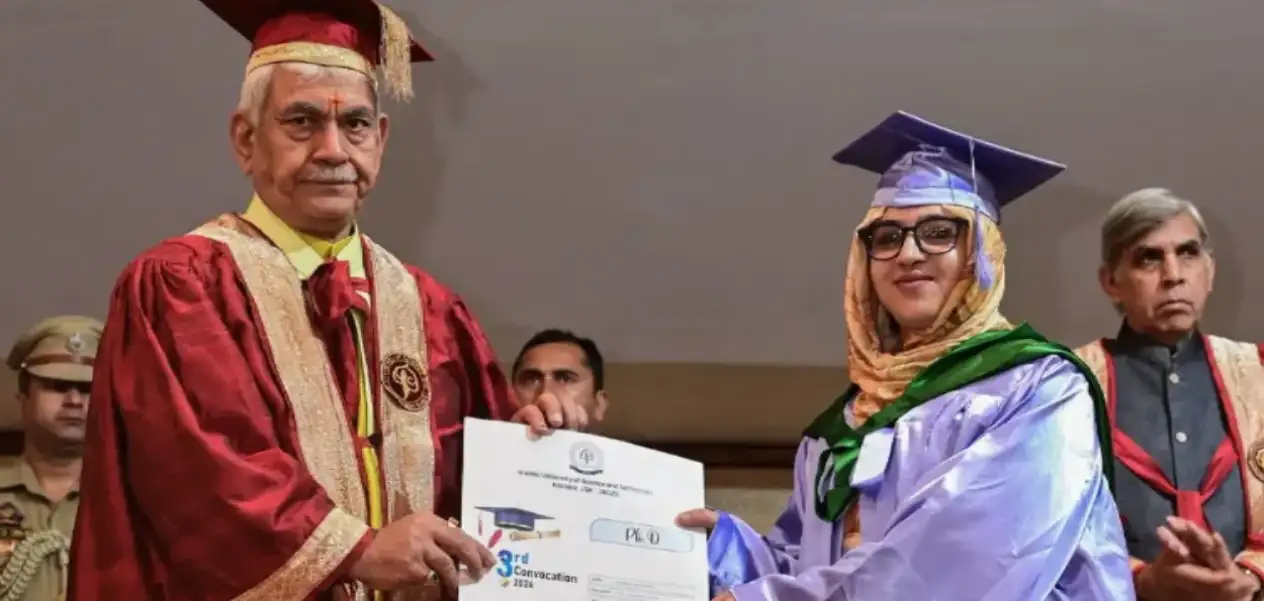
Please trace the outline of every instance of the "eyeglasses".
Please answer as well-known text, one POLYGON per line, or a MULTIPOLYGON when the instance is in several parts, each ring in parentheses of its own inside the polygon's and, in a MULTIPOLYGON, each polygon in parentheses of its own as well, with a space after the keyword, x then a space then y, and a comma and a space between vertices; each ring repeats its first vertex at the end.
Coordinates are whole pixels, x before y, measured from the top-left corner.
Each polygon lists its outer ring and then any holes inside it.
POLYGON ((961 232, 968 226, 968 221, 959 218, 931 217, 920 221, 912 226, 905 226, 899 223, 887 221, 877 221, 859 231, 858 235, 865 246, 868 255, 872 260, 884 261, 896 258, 903 248, 908 236, 911 232, 918 247, 925 255, 939 255, 952 251, 957 245, 961 232))

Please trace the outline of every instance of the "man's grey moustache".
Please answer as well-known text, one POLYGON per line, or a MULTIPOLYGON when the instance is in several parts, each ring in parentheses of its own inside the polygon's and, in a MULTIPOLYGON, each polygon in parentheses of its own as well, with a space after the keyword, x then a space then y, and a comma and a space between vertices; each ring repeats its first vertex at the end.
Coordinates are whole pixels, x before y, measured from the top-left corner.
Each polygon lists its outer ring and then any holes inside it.
POLYGON ((352 184, 356 182, 355 178, 348 179, 346 178, 304 178, 304 181, 309 183, 328 184, 352 184))

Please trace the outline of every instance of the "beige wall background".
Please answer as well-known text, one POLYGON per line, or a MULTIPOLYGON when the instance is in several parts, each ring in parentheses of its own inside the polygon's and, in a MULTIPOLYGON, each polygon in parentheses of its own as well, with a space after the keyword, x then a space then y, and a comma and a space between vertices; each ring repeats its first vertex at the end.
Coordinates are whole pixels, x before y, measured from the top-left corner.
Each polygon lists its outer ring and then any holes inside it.
MULTIPOLYGON (((979 0, 933 3, 915 0, 646 0, 596 3, 585 0, 390 0, 439 60, 416 68, 417 98, 408 106, 391 106, 392 136, 382 179, 364 214, 364 229, 403 258, 427 268, 466 297, 504 359, 536 329, 561 325, 596 338, 609 358, 614 405, 606 433, 632 439, 789 441, 845 384, 841 277, 852 229, 870 198, 874 178, 831 164, 830 154, 897 108, 910 110, 976 135, 1066 162, 1071 170, 1006 212, 1003 228, 1010 243, 1005 311, 1073 345, 1115 330, 1116 318, 1095 287, 1097 221, 1110 201, 1140 186, 1167 185, 1200 202, 1212 224, 1220 270, 1207 328, 1242 339, 1264 339, 1264 324, 1255 308, 1264 289, 1257 224, 1264 222, 1264 205, 1248 198, 1257 174, 1264 81, 1255 59, 1264 51, 1264 3, 1235 0, 1123 2, 979 0)), ((0 73, 19 86, 0 97, 0 177, 7 204, 1 249, 10 286, 0 298, 0 340, 9 340, 48 313, 104 314, 112 283, 131 256, 162 238, 187 231, 218 212, 241 209, 250 193, 227 152, 226 125, 240 82, 248 45, 195 1, 8 0, 0 4, 0 73)), ((12 403, 0 403, 0 425, 13 424, 12 403)))
MULTIPOLYGON (((1110 201, 1139 186, 1168 185, 1200 202, 1214 225, 1221 262, 1217 329, 1241 338, 1264 339, 1264 323, 1254 309, 1264 287, 1258 231, 1264 207, 1249 196, 1257 174, 1264 81, 1255 59, 1264 52, 1264 3, 1241 0, 1174 1, 867 0, 532 0, 390 0, 439 60, 416 68, 417 99, 407 106, 390 106, 392 134, 381 183, 366 208, 364 228, 406 260, 425 266, 467 298, 503 354, 541 327, 570 326, 601 341, 612 362, 739 366, 835 366, 845 357, 840 279, 852 228, 870 199, 874 178, 831 163, 829 155, 896 109, 910 110, 976 135, 1069 163, 1069 172, 1007 211, 1003 227, 1012 246, 1007 311, 1062 338, 1078 342, 1114 328, 1114 317, 1095 289, 1097 219, 1110 201)), ((9 340, 47 312, 103 313, 113 281, 130 256, 165 237, 188 231, 217 212, 242 208, 250 193, 230 158, 226 132, 249 45, 195 1, 6 0, 0 3, 0 74, 16 88, 0 97, 0 176, 7 205, 0 248, 10 286, 0 298, 0 339, 9 340)), ((814 405, 818 398, 785 394, 772 400, 814 405)))
MULTIPOLYGON (((827 374, 816 374, 808 369, 805 374, 766 372, 756 369, 714 367, 710 369, 690 370, 675 365, 659 369, 621 366, 612 375, 622 383, 609 421, 600 431, 613 436, 645 440, 777 441, 789 432, 797 432, 810 418, 776 408, 787 404, 771 403, 763 409, 751 406, 713 413, 699 410, 711 403, 698 401, 689 394, 689 390, 710 390, 720 398, 774 398, 792 391, 802 394, 818 394, 829 390, 827 374), (817 381, 797 390, 788 390, 783 383, 810 380, 815 376, 817 381), (680 410, 672 411, 669 405, 658 405, 651 399, 668 399, 680 410), (757 390, 755 395, 739 395, 748 387, 757 390)), ((785 508, 793 486, 792 457, 788 456, 784 469, 707 468, 707 505, 737 514, 760 531, 766 531, 785 508)), ((17 429, 16 405, 12 402, 0 402, 1 429, 17 429)), ((3 390, 12 391, 17 383, 6 371, 0 383, 3 390)))
MULTIPOLYGON (((846 380, 842 369, 741 366, 656 364, 614 364, 609 367, 609 385, 612 402, 606 423, 597 429, 600 433, 622 439, 657 441, 770 442, 778 443, 798 441, 800 431, 841 392, 846 380)), ((0 402, 0 429, 17 429, 18 419, 15 403, 8 400, 17 387, 13 372, 4 370, 0 378, 0 390, 4 400, 0 402)))
POLYGON ((791 470, 776 470, 708 469, 706 475, 708 485, 706 495, 709 506, 736 514, 761 532, 767 532, 787 505, 793 486, 793 475, 791 470))
MULTIPOLYGON (((1115 330, 1116 318, 1095 288, 1098 218, 1113 199, 1140 186, 1165 185, 1199 202, 1211 223, 1220 267, 1207 329, 1242 339, 1264 340, 1264 322, 1255 308, 1264 289, 1264 248, 1257 243, 1264 206, 1250 197, 1259 168, 1263 2, 1232 0, 1122 2, 981 0, 930 3, 918 0, 644 0, 595 3, 589 0, 389 0, 439 60, 415 69, 418 96, 411 105, 387 107, 395 119, 383 177, 364 214, 364 229, 404 259, 427 268, 466 297, 505 360, 537 329, 561 325, 595 338, 608 355, 613 408, 603 433, 638 440, 788 441, 844 387, 845 338, 841 311, 842 269, 851 231, 870 198, 874 178, 831 164, 829 155, 896 109, 906 109, 985 138, 1066 162, 1071 170, 1005 213, 1003 227, 1010 244, 1005 312, 1073 345, 1115 330)), ((248 45, 195 1, 6 0, 0 4, 0 73, 14 86, 0 97, 0 175, 5 197, 6 294, 0 296, 0 340, 11 340, 39 318, 56 313, 104 314, 113 280, 132 255, 163 238, 189 230, 218 212, 241 209, 250 194, 227 153, 226 124, 237 94, 248 45)), ((785 501, 789 471, 711 471, 710 500, 767 526, 785 501)), ((0 427, 15 425, 14 404, 0 401, 0 427)), ((12 374, 3 372, 0 390, 12 391, 12 374)))
MULTIPOLYGON (((735 513, 762 532, 766 532, 785 508, 793 487, 793 471, 789 465, 791 459, 787 456, 787 467, 778 469, 706 468, 706 501, 709 506, 735 513)), ((0 404, 7 423, 17 424, 13 402, 0 404)), ((666 423, 671 420, 656 418, 654 414, 647 414, 638 418, 643 424, 666 423)), ((611 432, 628 429, 625 425, 621 427, 615 422, 604 430, 611 432)), ((713 433, 718 434, 723 428, 716 428, 716 422, 725 423, 723 416, 717 420, 712 418, 713 433)), ((680 427, 678 423, 666 425, 669 433, 680 427)), ((6 380, 2 385, 8 388, 14 383, 6 380)), ((631 413, 625 410, 616 413, 631 413)))

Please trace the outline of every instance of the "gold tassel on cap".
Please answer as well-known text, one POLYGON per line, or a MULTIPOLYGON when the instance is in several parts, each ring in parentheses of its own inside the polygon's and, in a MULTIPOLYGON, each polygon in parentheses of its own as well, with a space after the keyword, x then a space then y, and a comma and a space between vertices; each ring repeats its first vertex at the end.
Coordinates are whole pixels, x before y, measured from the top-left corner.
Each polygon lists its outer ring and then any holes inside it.
POLYGON ((383 76, 387 89, 396 100, 407 102, 413 98, 411 55, 411 37, 406 22, 389 8, 379 3, 378 6, 382 19, 380 57, 383 76))

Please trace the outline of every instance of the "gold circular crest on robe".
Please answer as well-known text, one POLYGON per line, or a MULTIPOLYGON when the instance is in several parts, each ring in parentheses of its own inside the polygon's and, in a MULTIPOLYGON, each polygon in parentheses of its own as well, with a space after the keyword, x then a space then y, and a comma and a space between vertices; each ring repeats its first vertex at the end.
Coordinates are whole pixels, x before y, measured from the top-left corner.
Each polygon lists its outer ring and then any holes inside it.
POLYGON ((1254 442, 1250 447, 1248 451, 1246 463, 1253 476, 1260 481, 1264 481, 1264 438, 1254 442))
POLYGON ((428 384, 421 363, 414 358, 400 353, 392 353, 382 361, 382 381, 384 390, 391 399, 405 411, 418 412, 424 409, 429 395, 428 384))

